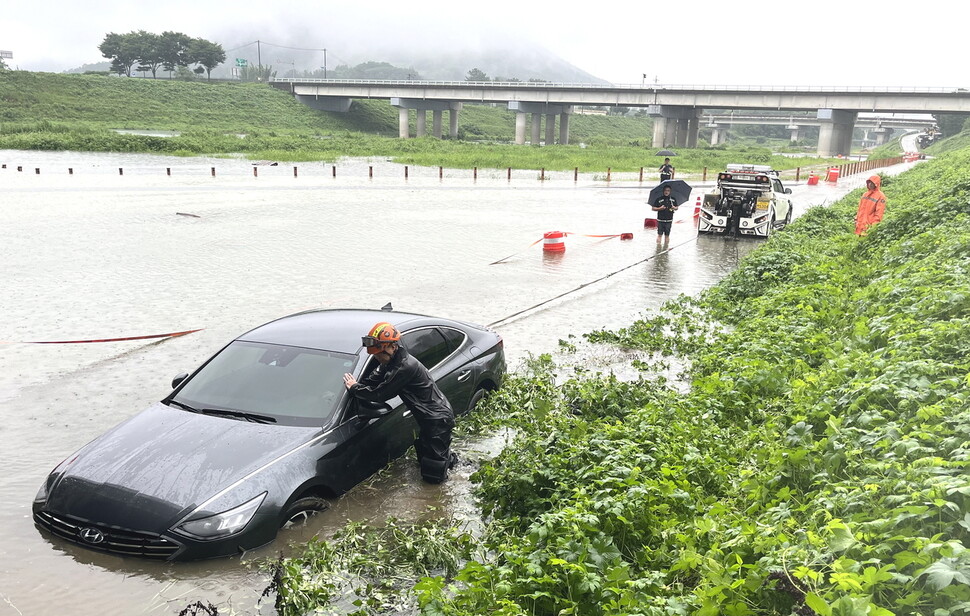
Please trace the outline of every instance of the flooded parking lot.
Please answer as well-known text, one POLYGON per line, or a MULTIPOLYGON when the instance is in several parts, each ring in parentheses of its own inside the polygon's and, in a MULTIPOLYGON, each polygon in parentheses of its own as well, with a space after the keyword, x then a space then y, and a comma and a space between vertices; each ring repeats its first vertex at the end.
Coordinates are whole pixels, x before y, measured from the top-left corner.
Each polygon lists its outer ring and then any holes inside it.
MULTIPOLYGON (((696 237, 692 199, 678 212, 668 250, 657 246, 653 229, 644 229, 646 193, 653 184, 615 174, 611 183, 596 175, 549 174, 540 182, 537 172, 478 171, 409 168, 376 159, 303 164, 256 167, 239 160, 0 151, 0 264, 0 443, 8 468, 0 481, 0 614, 175 614, 191 601, 208 601, 230 613, 273 613, 272 605, 256 606, 268 577, 253 564, 316 532, 326 533, 347 521, 414 517, 432 506, 459 516, 474 515, 467 482, 476 458, 500 447, 500 439, 456 443, 467 462, 445 486, 422 485, 412 459, 399 461, 373 481, 352 491, 309 527, 283 534, 275 543, 245 557, 185 564, 151 563, 98 554, 44 537, 33 526, 29 506, 43 479, 57 463, 102 432, 167 395, 174 375, 193 369, 232 338, 265 321, 309 308, 378 308, 390 301, 398 309, 490 324, 502 335, 512 371, 531 354, 558 352, 558 341, 597 329, 623 327, 681 293, 695 294, 725 276, 759 241, 696 237), (556 230, 568 233, 562 253, 542 251, 543 233, 556 230), (136 337, 199 329, 182 337, 97 343, 73 342, 136 337)), ((794 186, 795 213, 833 201, 864 181, 862 177, 843 179, 838 186, 794 186)), ((610 369, 592 350, 585 355, 593 369, 610 369)))

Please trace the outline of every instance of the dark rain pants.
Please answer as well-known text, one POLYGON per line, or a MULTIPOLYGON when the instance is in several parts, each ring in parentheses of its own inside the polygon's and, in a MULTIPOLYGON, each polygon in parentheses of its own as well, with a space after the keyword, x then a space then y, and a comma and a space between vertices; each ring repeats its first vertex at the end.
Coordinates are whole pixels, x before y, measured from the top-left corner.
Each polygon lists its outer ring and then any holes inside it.
POLYGON ((455 456, 450 452, 453 424, 452 420, 437 420, 431 419, 419 422, 420 426, 420 433, 418 438, 415 442, 415 447, 423 479, 430 483, 440 483, 447 479, 449 467, 453 466, 455 456))

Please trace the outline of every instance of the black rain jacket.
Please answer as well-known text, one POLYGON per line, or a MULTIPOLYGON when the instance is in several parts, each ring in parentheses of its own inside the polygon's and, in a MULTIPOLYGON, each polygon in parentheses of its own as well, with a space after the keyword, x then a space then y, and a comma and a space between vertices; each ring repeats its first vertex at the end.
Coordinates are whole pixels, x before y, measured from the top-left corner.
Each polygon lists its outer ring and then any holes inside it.
POLYGON ((360 399, 373 402, 385 402, 395 396, 400 395, 407 408, 412 410, 420 426, 428 420, 446 421, 449 426, 454 427, 454 413, 448 400, 436 385, 427 368, 407 352, 404 346, 400 346, 387 364, 382 364, 361 381, 350 388, 351 394, 360 399))

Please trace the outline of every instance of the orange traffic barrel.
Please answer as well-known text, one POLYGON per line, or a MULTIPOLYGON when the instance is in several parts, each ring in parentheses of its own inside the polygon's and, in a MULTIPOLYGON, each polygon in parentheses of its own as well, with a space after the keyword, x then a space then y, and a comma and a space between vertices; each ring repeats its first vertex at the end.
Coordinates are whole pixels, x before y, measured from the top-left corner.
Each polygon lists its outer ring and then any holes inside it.
POLYGON ((647 228, 656 228, 657 226, 657 219, 653 218, 646 218, 644 222, 644 227, 647 228))
POLYGON ((544 232, 543 241, 543 250, 549 252, 560 252, 565 251, 565 245, 564 241, 566 233, 559 231, 544 232))
POLYGON ((695 205, 693 217, 699 217, 701 212, 701 198, 702 197, 698 196, 695 205))
POLYGON ((831 167, 828 171, 827 178, 826 176, 826 181, 831 183, 835 183, 838 181, 840 174, 839 167, 831 167))
POLYGON ((807 181, 807 185, 817 185, 819 180, 819 176, 815 174, 810 174, 807 181))

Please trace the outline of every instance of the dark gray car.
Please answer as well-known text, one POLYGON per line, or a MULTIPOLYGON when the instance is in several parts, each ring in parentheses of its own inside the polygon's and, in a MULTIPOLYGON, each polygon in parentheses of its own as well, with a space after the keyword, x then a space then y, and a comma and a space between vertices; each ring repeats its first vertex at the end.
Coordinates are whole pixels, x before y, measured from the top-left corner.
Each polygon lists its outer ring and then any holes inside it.
POLYGON ((502 338, 488 328, 454 320, 392 311, 364 310, 324 310, 299 313, 267 323, 233 340, 192 374, 176 377, 171 395, 105 433, 59 464, 50 474, 33 501, 35 525, 60 539, 103 552, 165 560, 188 560, 231 555, 271 542, 281 526, 327 507, 329 502, 409 450, 417 434, 417 423, 398 397, 381 409, 361 409, 346 392, 341 376, 347 371, 360 379, 377 365, 361 346, 361 338, 376 322, 388 321, 402 332, 402 345, 426 365, 458 415, 470 410, 487 391, 501 387, 506 368, 502 338))

